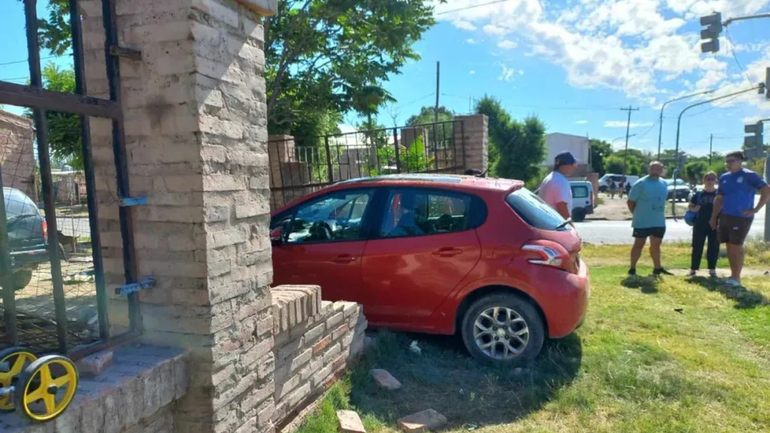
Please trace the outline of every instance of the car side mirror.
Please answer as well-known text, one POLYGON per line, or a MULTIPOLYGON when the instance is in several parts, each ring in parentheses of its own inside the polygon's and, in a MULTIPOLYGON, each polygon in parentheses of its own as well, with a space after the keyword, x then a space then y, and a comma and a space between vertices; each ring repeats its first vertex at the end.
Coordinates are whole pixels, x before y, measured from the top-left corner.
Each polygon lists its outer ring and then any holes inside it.
POLYGON ((282 244, 283 242, 283 231, 284 231, 282 226, 279 226, 275 228, 269 233, 271 243, 273 246, 277 246, 282 244))

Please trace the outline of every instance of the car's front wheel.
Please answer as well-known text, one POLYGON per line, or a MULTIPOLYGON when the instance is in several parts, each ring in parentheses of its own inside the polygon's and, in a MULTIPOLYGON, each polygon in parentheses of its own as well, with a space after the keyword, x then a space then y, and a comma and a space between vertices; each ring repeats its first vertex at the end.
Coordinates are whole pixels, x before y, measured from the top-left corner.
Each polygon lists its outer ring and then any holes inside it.
POLYGON ((461 333, 464 344, 471 354, 477 359, 488 363, 504 365, 523 364, 535 358, 541 350, 545 337, 544 325, 539 315, 530 302, 513 294, 504 294, 500 293, 483 297, 472 304, 466 312, 462 321, 461 333))
POLYGON ((22 290, 30 284, 32 277, 32 270, 20 270, 13 273, 13 277, 14 291, 22 290))

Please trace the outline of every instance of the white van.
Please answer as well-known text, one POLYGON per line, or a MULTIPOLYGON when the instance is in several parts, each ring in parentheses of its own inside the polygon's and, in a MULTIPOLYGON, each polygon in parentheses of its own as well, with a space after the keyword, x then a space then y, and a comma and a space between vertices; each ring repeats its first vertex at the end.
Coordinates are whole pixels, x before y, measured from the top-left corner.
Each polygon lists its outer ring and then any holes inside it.
POLYGON ((616 174, 612 174, 608 173, 601 177, 598 182, 599 184, 599 191, 604 193, 608 191, 610 186, 613 181, 618 189, 622 180, 625 186, 626 181, 632 185, 639 180, 639 176, 616 174))
POLYGON ((572 202, 571 217, 574 222, 582 222, 586 216, 593 213, 595 208, 593 185, 588 181, 570 181, 572 194, 572 202))

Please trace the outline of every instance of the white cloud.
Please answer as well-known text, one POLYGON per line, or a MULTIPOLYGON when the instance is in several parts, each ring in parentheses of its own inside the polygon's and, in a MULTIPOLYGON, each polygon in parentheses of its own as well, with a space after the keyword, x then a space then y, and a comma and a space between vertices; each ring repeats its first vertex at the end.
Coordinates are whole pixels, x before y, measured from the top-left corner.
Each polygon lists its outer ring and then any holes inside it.
POLYGON ((477 29, 477 27, 471 23, 467 21, 461 20, 456 20, 458 21, 453 21, 453 25, 458 28, 464 30, 473 31, 477 29))
POLYGON ((515 42, 507 39, 499 42, 498 42, 497 46, 502 49, 509 50, 511 50, 517 47, 519 45, 515 42))
POLYGON ((479 42, 472 38, 470 38, 465 40, 465 43, 473 45, 478 43, 479 42))
POLYGON ((518 74, 521 76, 522 75, 524 75, 524 71, 522 70, 518 70, 518 74))
POLYGON ((506 65, 502 63, 499 63, 502 69, 502 71, 499 77, 498 76, 498 80, 509 82, 513 81, 515 79, 516 69, 514 68, 510 68, 506 65))
MULTIPOLYGON (((628 123, 626 120, 617 120, 615 121, 605 121, 603 126, 606 128, 626 128, 628 123)), ((631 122, 629 127, 631 128, 648 127, 652 126, 654 122, 631 122)))
POLYGON ((579 120, 574 123, 579 124, 581 124, 579 125, 586 124, 588 123, 588 120, 579 120))
POLYGON ((474 70, 470 70, 469 73, 471 75, 475 75, 476 73, 476 71, 474 70))

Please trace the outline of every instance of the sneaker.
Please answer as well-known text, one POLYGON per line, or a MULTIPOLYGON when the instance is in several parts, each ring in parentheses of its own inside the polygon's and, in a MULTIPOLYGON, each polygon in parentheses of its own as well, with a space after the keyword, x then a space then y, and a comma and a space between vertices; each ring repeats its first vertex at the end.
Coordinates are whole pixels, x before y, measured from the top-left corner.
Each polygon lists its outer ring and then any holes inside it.
POLYGON ((637 274, 636 269, 634 268, 630 268, 628 272, 628 275, 631 276, 636 276, 637 274))
POLYGON ((687 275, 687 276, 692 277, 696 276, 697 272, 696 270, 690 270, 687 275))
POLYGON ((663 268, 653 269, 653 276, 668 275, 668 276, 675 275, 670 272, 666 270, 663 268))
POLYGON ((710 271, 709 269, 709 274, 710 278, 717 278, 717 274, 716 270, 712 269, 710 271))
POLYGON ((736 280, 732 278, 727 278, 725 281, 726 284, 735 287, 741 287, 742 285, 741 283, 736 280))

